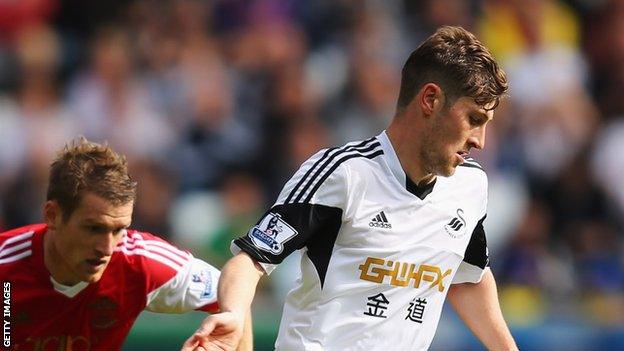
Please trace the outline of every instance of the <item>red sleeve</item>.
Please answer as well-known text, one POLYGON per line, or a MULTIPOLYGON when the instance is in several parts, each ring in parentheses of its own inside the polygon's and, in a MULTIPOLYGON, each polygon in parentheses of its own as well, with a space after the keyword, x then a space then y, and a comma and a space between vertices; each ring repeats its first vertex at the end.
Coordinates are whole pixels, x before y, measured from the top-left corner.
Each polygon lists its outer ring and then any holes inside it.
POLYGON ((128 230, 126 235, 116 250, 124 254, 125 258, 140 271, 145 278, 146 284, 146 295, 163 285, 171 279, 186 265, 192 257, 188 252, 181 250, 162 239, 149 233, 128 230))
POLYGON ((190 253, 181 250, 161 239, 148 233, 133 231, 129 230, 123 241, 116 250, 121 251, 145 280, 146 309, 154 312, 169 313, 181 313, 193 310, 202 310, 208 312, 214 312, 218 310, 217 299, 217 286, 220 273, 218 269, 203 261, 193 257, 190 253))

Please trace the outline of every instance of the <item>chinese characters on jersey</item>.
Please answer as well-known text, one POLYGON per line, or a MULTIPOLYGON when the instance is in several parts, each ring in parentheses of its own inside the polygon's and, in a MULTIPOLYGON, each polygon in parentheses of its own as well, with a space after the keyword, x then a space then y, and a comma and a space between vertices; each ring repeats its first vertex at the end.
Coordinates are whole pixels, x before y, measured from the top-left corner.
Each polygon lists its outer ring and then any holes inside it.
MULTIPOLYGON (((386 312, 390 304, 390 302, 386 296, 382 293, 379 293, 375 295, 367 297, 366 310, 363 314, 374 317, 383 318, 387 318, 386 312)), ((426 298, 415 297, 409 304, 405 320, 409 320, 418 323, 422 324, 427 302, 426 298)))
POLYGON ((418 323, 422 323, 425 307, 427 303, 426 299, 422 298, 414 298, 410 303, 408 310, 408 313, 405 319, 408 319, 414 322, 418 323))
POLYGON ((388 318, 384 314, 388 307, 389 301, 383 293, 378 294, 367 298, 368 300, 367 304, 366 304, 368 308, 366 312, 363 313, 366 315, 382 318, 388 318))

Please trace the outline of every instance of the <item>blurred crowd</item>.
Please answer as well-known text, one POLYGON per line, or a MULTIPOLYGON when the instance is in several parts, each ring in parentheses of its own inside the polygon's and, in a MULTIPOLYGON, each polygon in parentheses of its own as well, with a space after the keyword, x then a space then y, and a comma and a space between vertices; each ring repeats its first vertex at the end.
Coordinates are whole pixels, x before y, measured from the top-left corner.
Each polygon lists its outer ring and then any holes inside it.
MULTIPOLYGON (((624 325, 624 54, 624 0, 420 0, 211 0, 140 0, 92 1, 70 0, 0 1, 0 230, 41 221, 48 166, 56 150, 78 135, 109 144, 127 156, 139 189, 133 227, 162 235, 219 266, 228 259, 231 238, 245 234, 274 199, 281 187, 302 161, 319 149, 378 134, 393 117, 403 63, 413 48, 442 24, 460 25, 473 31, 489 47, 508 73, 511 88, 489 128, 485 150, 474 154, 489 172, 490 206, 486 223, 492 268, 498 280, 503 307, 512 325, 529 325, 554 318, 579 319, 598 325, 624 325)), ((262 285, 264 300, 283 295, 283 283, 262 285)))

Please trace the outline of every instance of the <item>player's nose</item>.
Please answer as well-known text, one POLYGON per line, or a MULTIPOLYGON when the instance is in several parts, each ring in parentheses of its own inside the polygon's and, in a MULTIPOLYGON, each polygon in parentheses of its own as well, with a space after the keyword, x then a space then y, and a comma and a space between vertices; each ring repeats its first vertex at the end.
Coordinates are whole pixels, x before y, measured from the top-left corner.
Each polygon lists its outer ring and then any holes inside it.
POLYGON ((484 148, 485 147, 485 143, 486 131, 485 125, 475 128, 470 136, 469 135, 468 141, 468 145, 472 148, 478 149, 480 150, 484 148))
POLYGON ((97 242, 95 249, 98 255, 103 256, 110 256, 113 254, 114 250, 117 245, 117 240, 115 240, 115 237, 112 232, 104 234, 97 242))

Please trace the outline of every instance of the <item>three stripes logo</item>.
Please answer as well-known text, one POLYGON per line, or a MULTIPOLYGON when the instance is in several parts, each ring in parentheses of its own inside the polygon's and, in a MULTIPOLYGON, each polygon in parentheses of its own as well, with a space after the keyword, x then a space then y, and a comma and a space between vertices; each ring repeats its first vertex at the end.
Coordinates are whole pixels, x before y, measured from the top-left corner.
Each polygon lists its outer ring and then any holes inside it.
POLYGON ((324 151, 321 156, 319 153, 315 157, 316 159, 313 165, 307 167, 307 169, 301 168, 300 171, 305 170, 305 173, 297 183, 286 199, 284 203, 310 203, 313 197, 329 176, 343 163, 355 158, 361 158, 372 159, 383 154, 383 150, 379 141, 374 137, 366 140, 347 144, 342 147, 331 148, 324 151))
POLYGON ((466 230, 466 222, 463 216, 464 212, 461 208, 456 210, 457 216, 451 219, 451 221, 444 226, 445 231, 453 238, 460 238, 465 234, 466 230))
POLYGON ((393 227, 392 226, 389 222, 384 212, 385 211, 380 211, 374 218, 373 217, 369 223, 369 227, 374 227, 387 229, 391 229, 393 227))

